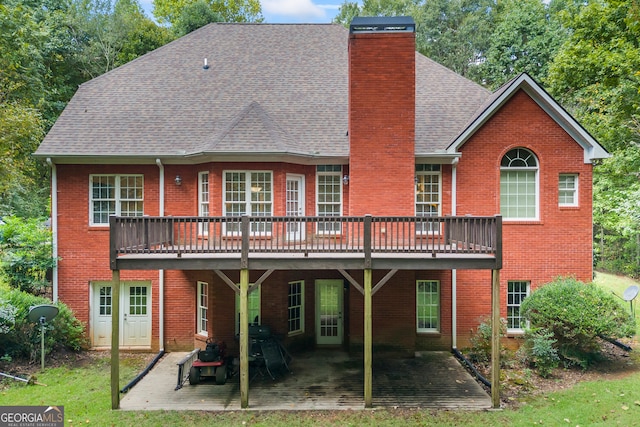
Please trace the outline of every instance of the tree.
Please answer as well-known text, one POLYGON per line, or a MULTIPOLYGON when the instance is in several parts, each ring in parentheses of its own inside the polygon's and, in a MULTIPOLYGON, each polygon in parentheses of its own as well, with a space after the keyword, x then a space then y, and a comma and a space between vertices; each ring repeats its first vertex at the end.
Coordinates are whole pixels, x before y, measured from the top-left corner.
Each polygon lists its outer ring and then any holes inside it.
POLYGON ((204 0, 197 0, 196 2, 185 5, 173 26, 173 32, 179 37, 189 33, 203 26, 213 22, 221 22, 222 18, 218 13, 214 12, 207 2, 204 0))
MULTIPOLYGON (((262 10, 259 0, 201 0, 206 1, 212 11, 220 16, 223 22, 256 22, 258 23, 263 21, 262 10)), ((187 6, 200 0, 155 0, 154 3, 153 16, 161 23, 174 25, 178 21, 183 10, 187 6)))
POLYGON ((80 0, 74 4, 72 27, 74 31, 74 41, 77 47, 76 52, 76 60, 81 67, 86 79, 94 78, 139 56, 163 45, 172 39, 169 29, 159 27, 145 16, 137 0, 80 0))
POLYGON ((640 208, 638 204, 640 171, 640 71, 640 9, 637 0, 604 0, 591 2, 574 15, 564 14, 565 24, 572 32, 568 40, 563 44, 551 65, 547 82, 551 93, 558 98, 585 127, 593 135, 612 153, 612 158, 605 161, 594 170, 594 221, 598 266, 614 272, 640 276, 640 208))
POLYGON ((425 2, 416 10, 416 16, 419 21, 417 39, 418 50, 425 55, 465 77, 478 79, 478 66, 484 59, 493 32, 496 6, 496 0, 434 0, 425 2))
POLYGON ((36 295, 44 294, 49 283, 46 277, 47 271, 55 265, 56 260, 52 257, 51 244, 51 233, 42 220, 34 218, 27 220, 15 217, 6 217, 3 224, 0 228, 0 245, 2 249, 1 264, 1 270, 10 287, 36 295))
POLYGON ((473 70, 483 56, 493 27, 493 14, 496 0, 365 0, 361 6, 354 2, 345 1, 340 7, 340 13, 333 21, 347 26, 355 16, 391 16, 406 15, 413 16, 416 23, 416 48, 421 53, 462 75, 468 77, 473 75, 473 70))
POLYGON ((542 82, 546 79, 549 65, 561 44, 566 38, 566 32, 558 20, 549 14, 546 5, 539 0, 506 0, 499 3, 496 26, 491 36, 485 60, 481 67, 481 77, 486 85, 495 88, 500 86, 516 75, 525 72, 532 76, 536 80, 542 82))

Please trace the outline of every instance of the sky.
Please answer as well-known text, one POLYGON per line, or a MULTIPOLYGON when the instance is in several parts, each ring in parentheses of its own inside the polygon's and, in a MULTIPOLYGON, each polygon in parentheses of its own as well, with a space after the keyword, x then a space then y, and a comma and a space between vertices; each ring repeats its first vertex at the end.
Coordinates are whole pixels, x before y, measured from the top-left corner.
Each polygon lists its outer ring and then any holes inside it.
MULTIPOLYGON (((334 17, 338 14, 338 9, 344 0, 260 0, 262 7, 262 12, 266 23, 330 23, 334 17)), ((152 0, 140 0, 140 3, 148 16, 153 18, 152 11, 152 0)))

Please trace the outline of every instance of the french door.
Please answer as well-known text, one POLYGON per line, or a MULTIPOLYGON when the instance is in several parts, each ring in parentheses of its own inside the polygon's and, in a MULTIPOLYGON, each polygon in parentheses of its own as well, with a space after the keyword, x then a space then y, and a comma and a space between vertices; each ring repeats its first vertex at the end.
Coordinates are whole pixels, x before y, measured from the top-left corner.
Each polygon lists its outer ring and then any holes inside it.
MULTIPOLYGON (((286 216, 291 217, 304 216, 305 209, 304 204, 304 176, 302 175, 287 174, 286 183, 286 216)), ((287 240, 294 241, 300 241, 305 239, 305 224, 302 222, 287 222, 287 240)))
MULTIPOLYGON (((151 343, 151 285, 147 282, 123 282, 120 297, 121 316, 120 327, 120 345, 124 347, 150 347, 151 343)), ((93 347, 111 347, 112 318, 112 298, 113 290, 111 282, 98 282, 93 284, 91 335, 93 347)))
POLYGON ((343 280, 326 279, 324 280, 316 280, 315 284, 316 292, 316 340, 318 345, 338 345, 342 344, 343 338, 343 280))

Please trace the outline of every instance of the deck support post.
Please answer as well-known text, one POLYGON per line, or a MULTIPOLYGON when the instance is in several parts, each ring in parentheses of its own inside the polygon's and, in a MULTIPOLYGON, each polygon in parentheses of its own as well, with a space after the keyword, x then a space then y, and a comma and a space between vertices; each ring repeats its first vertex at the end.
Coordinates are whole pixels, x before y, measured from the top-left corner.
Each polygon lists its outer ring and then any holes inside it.
POLYGON ((500 270, 494 269, 492 272, 492 282, 491 301, 492 305, 491 322, 492 326, 491 351, 491 393, 492 405, 494 409, 500 408, 500 270))
POLYGON ((241 408, 245 409, 248 408, 249 394, 249 363, 248 359, 249 343, 248 304, 249 270, 243 267, 240 271, 240 331, 239 342, 240 364, 240 386, 241 408))
POLYGON ((112 270, 112 293, 111 297, 112 309, 111 314, 112 318, 111 345, 111 395, 112 409, 114 410, 119 409, 119 345, 120 315, 120 270, 112 270))
POLYGON ((368 268, 364 270, 364 398, 365 408, 371 408, 372 406, 372 269, 368 268))

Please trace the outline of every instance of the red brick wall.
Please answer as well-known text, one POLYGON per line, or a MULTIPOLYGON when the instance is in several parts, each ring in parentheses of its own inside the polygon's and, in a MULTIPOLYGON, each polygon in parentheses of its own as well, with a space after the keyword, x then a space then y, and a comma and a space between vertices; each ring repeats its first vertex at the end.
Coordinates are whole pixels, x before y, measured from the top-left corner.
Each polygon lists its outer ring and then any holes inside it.
POLYGON ((350 150, 349 215, 414 215, 413 183, 414 177, 415 103, 415 33, 379 33, 375 34, 351 34, 349 42, 349 128, 350 150))
MULTIPOLYGON (((71 308, 78 319, 84 323, 89 333, 89 312, 90 282, 95 281, 109 281, 113 278, 109 265, 109 228, 89 226, 89 175, 114 173, 133 174, 144 174, 145 212, 154 215, 158 215, 158 168, 154 166, 138 166, 68 165, 57 165, 58 183, 58 249, 60 258, 59 265, 59 298, 71 308)), ((158 311, 157 272, 133 271, 122 271, 121 281, 140 280, 148 280, 152 282, 152 319, 153 325, 152 334, 153 348, 158 349, 157 341, 158 333, 157 327, 158 311)))
MULTIPOLYGON (((540 221, 503 221, 503 268, 500 273, 501 293, 501 316, 506 318, 506 300, 507 280, 529 280, 533 289, 560 276, 572 276, 587 282, 592 280, 592 165, 584 163, 584 150, 524 92, 520 91, 461 148, 462 156, 458 165, 458 194, 457 203, 458 215, 494 215, 500 213, 500 162, 505 153, 516 147, 526 147, 538 157, 540 221), (579 207, 558 207, 558 179, 560 173, 575 173, 579 175, 579 207)), ((458 287, 459 337, 463 344, 480 317, 490 313, 490 272, 458 271, 458 287)))
MULTIPOLYGON (((457 215, 493 215, 499 213, 500 158, 512 147, 525 147, 536 153, 540 167, 540 221, 504 223, 504 267, 501 273, 501 316, 506 317, 506 285, 508 280, 529 280, 534 288, 560 275, 572 275, 583 281, 591 280, 591 190, 592 168, 583 162, 583 150, 524 93, 520 91, 461 148, 462 156, 457 168, 457 215), (558 208, 558 177, 560 173, 579 173, 579 208, 558 208)), ((144 173, 145 214, 156 215, 160 213, 158 190, 159 171, 156 165, 136 166, 58 165, 59 199, 58 232, 60 257, 59 298, 69 305, 83 322, 89 322, 89 285, 91 281, 110 281, 111 277, 108 261, 108 227, 89 227, 89 173, 144 173)), ((408 349, 444 349, 451 345, 451 273, 447 271, 400 272, 373 297, 374 344, 398 346, 408 349), (415 282, 419 279, 441 280, 441 334, 415 334, 415 282)), ((350 169, 344 169, 353 178, 345 190, 345 206, 349 205, 352 214, 414 215, 414 186, 413 129, 399 137, 401 122, 394 122, 389 130, 376 129, 386 138, 373 144, 366 138, 357 139, 359 130, 351 131, 352 142, 361 141, 357 147, 353 145, 350 169), (391 150, 403 145, 403 157, 396 157, 391 150), (380 181, 397 174, 400 181, 380 181), (380 160, 375 168, 370 168, 372 157, 380 160), (400 173, 394 162, 403 163, 400 173), (409 146, 411 155, 405 158, 409 146)), ((189 272, 165 271, 165 349, 189 349, 198 344, 195 321, 196 299, 196 281, 210 282, 210 334, 235 347, 235 294, 218 276, 209 271, 189 272)), ((166 165, 166 215, 197 215, 197 172, 208 170, 210 174, 210 213, 215 216, 222 214, 223 170, 273 170, 274 215, 283 215, 286 173, 303 174, 306 179, 306 215, 315 215, 315 166, 294 165, 278 163, 214 163, 195 166, 166 165), (184 183, 177 187, 173 181, 180 174, 184 183)), ((271 326, 276 334, 287 336, 287 282, 305 279, 305 337, 315 336, 315 290, 313 285, 316 279, 344 279, 337 271, 280 272, 272 273, 262 287, 262 322, 271 326)), ((481 317, 490 314, 491 272, 457 270, 458 347, 464 346, 481 317)), ((345 342, 355 346, 363 342, 363 296, 349 284, 345 296, 345 342)), ((158 349, 158 273, 154 271, 122 271, 121 280, 148 280, 152 282, 153 348, 158 349)), ((451 213, 451 166, 443 166, 442 214, 451 213)), ((382 117, 371 116, 372 126, 387 123, 382 117)), ((235 282, 239 281, 238 271, 228 271, 228 275, 235 282)), ((374 285, 386 272, 374 271, 374 285)), ((352 275, 361 282, 363 272, 353 271, 352 275)), ((256 281, 262 272, 251 272, 251 281, 256 281)), ((400 42, 401 38, 394 35, 388 42, 400 42)), ((353 114, 360 114, 356 106, 353 114)))

